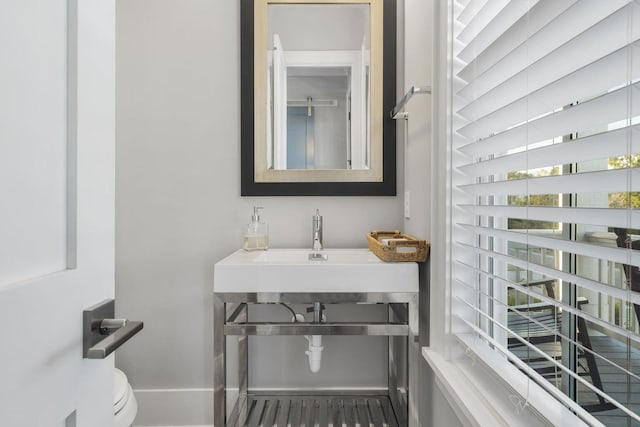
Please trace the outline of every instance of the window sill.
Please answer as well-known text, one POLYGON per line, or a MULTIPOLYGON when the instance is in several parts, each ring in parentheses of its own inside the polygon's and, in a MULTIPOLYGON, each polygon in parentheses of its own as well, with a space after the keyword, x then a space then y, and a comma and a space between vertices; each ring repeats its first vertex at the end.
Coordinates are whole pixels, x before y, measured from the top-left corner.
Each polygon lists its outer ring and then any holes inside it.
MULTIPOLYGON (((602 425, 594 418, 583 411, 589 419, 589 423, 584 422, 535 383, 528 381, 520 371, 504 359, 489 361, 475 349, 471 356, 462 356, 454 360, 446 360, 442 354, 424 346, 422 352, 424 358, 434 372, 435 382, 451 405, 455 413, 464 425, 475 426, 526 426, 571 425, 575 426, 602 425), (497 373, 488 367, 490 363, 494 367, 496 362, 505 367, 497 373), (527 404, 521 396, 529 396, 527 404)), ((458 351, 463 347, 458 346, 458 351)))

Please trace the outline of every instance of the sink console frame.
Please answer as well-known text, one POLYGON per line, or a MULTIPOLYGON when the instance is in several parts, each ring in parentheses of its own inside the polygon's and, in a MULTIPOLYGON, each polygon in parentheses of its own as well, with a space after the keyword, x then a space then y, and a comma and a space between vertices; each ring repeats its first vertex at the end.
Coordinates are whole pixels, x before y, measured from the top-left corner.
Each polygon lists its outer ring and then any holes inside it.
POLYGON ((276 426, 294 424, 288 417, 314 419, 314 425, 334 425, 337 418, 350 416, 368 418, 373 425, 406 426, 417 426, 417 393, 418 315, 418 292, 315 293, 244 293, 214 292, 214 426, 232 426, 261 425, 264 421, 276 426), (268 393, 253 391, 248 388, 248 335, 270 336, 279 335, 363 335, 388 337, 388 388, 381 390, 361 390, 324 392, 317 390, 268 393), (272 303, 312 304, 318 302, 329 304, 384 304, 388 306, 387 322, 290 323, 250 322, 248 318, 248 304, 272 303), (231 412, 227 414, 227 390, 226 341, 229 336, 238 336, 238 397, 231 412), (287 394, 296 398, 286 404, 287 411, 281 411, 276 415, 276 405, 268 402, 281 399, 287 394), (315 408, 302 414, 304 405, 315 408))

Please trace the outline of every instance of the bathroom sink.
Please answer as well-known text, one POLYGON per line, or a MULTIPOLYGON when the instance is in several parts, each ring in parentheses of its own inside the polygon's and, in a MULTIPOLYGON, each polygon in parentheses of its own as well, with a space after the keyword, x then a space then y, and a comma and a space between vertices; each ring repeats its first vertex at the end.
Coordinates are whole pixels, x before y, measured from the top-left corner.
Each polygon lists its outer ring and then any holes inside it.
POLYGON ((383 262, 367 249, 330 249, 315 252, 309 249, 270 249, 266 251, 248 252, 240 249, 214 265, 214 292, 301 292, 305 293, 324 292, 338 293, 343 292, 418 292, 418 267, 416 263, 391 263, 383 262))

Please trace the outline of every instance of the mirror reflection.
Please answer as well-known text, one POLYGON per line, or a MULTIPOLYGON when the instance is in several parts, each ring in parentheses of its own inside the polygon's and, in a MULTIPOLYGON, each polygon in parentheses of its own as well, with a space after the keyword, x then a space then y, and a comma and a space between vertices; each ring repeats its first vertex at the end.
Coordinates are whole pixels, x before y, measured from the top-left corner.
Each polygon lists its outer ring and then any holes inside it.
POLYGON ((267 97, 266 158, 267 168, 273 170, 319 169, 324 170, 348 169, 365 170, 371 166, 370 119, 371 115, 370 102, 370 4, 269 4, 267 12, 267 60, 266 79, 267 97))

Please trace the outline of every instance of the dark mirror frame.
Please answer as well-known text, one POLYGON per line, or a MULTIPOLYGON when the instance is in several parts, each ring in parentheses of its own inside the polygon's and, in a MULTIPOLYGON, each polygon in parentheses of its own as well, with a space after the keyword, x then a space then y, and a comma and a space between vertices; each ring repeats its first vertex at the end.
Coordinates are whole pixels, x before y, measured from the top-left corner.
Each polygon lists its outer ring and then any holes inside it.
POLYGON ((396 196, 396 131, 395 122, 389 114, 396 103, 396 0, 384 0, 383 11, 383 127, 383 180, 379 182, 285 182, 269 183, 255 182, 254 175, 254 21, 254 0, 241 0, 241 156, 241 196, 396 196))

